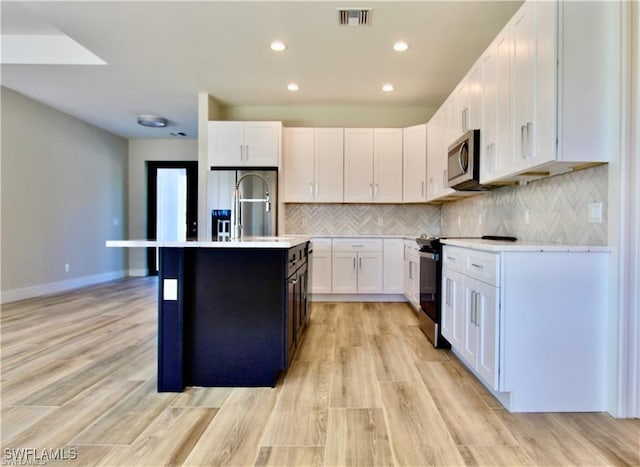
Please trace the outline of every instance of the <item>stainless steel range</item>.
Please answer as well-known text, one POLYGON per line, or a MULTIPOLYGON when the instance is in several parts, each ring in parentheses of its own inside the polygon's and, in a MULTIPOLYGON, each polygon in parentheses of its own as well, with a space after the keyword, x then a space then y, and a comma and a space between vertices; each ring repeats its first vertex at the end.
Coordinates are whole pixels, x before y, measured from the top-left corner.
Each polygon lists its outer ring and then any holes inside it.
POLYGON ((515 237, 493 236, 489 235, 481 237, 460 237, 423 235, 417 238, 416 242, 420 247, 420 311, 418 315, 421 329, 436 348, 451 348, 450 343, 441 335, 441 306, 442 284, 442 239, 460 238, 505 241, 516 241, 515 237))

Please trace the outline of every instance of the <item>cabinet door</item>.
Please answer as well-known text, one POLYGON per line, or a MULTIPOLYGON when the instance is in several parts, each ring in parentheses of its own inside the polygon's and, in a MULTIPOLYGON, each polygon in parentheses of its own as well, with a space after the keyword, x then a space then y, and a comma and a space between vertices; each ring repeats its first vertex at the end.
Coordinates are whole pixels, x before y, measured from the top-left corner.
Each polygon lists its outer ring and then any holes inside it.
POLYGON ((469 128, 469 120, 468 116, 469 112, 469 80, 466 76, 459 84, 452 96, 452 100, 451 102, 453 114, 452 115, 450 142, 452 142, 464 134, 469 128))
POLYGON ((358 293, 358 284, 357 253, 347 252, 334 252, 332 255, 332 293, 339 294, 358 293))
POLYGON ((243 122, 213 121, 208 123, 208 153, 209 165, 214 167, 235 166, 242 165, 244 154, 243 122))
POLYGON ((266 166, 277 167, 279 164, 279 155, 280 141, 282 128, 280 122, 245 122, 244 127, 244 165, 251 166, 266 166))
POLYGON ((358 273, 357 288, 359 293, 382 293, 382 253, 370 252, 357 253, 358 273))
POLYGON ((496 140, 497 104, 496 45, 492 44, 483 56, 481 61, 482 69, 482 103, 483 115, 482 119, 481 146, 480 183, 486 183, 495 179, 496 167, 496 140))
POLYGON ((331 250, 325 251, 314 249, 312 260, 311 287, 311 293, 316 294, 330 294, 332 291, 332 255, 331 250))
POLYGON ((478 338, 477 363, 477 370, 482 378, 496 390, 498 387, 498 338, 499 334, 498 329, 498 318, 499 314, 498 305, 497 288, 478 281, 476 293, 476 326, 479 331, 478 338))
POLYGON ((482 88, 482 63, 480 59, 473 67, 469 73, 467 78, 468 96, 468 111, 463 117, 466 121, 466 129, 469 130, 483 128, 483 111, 482 88))
POLYGON ((284 170, 283 170, 285 189, 285 202, 309 202, 314 200, 314 129, 310 128, 284 128, 284 170))
POLYGON ((315 131, 315 171, 314 200, 317 202, 343 202, 343 190, 344 178, 343 174, 344 160, 344 147, 343 134, 344 130, 341 128, 317 128, 315 131))
POLYGON ((402 129, 392 128, 394 129, 374 129, 374 154, 373 201, 385 203, 402 201, 402 179, 403 175, 402 170, 402 129))
POLYGON ((511 29, 507 27, 496 39, 495 53, 496 57, 496 143, 492 152, 494 171, 493 179, 510 173, 511 161, 514 150, 513 146, 512 117, 512 52, 511 29))
POLYGON ((427 125, 423 124, 406 128, 403 131, 403 202, 424 202, 426 198, 427 150, 427 125))
POLYGON ((404 242, 402 239, 384 239, 383 244, 383 293, 388 294, 403 294, 404 242))
POLYGON ((441 154, 442 146, 441 142, 442 138, 441 121, 442 121, 443 111, 441 107, 427 123, 427 202, 436 199, 438 192, 437 178, 436 174, 441 170, 441 164, 438 159, 445 156, 441 154))
POLYGON ((463 336, 461 351, 462 356, 467 363, 475 369, 477 362, 478 336, 478 327, 476 324, 477 294, 477 287, 478 281, 464 277, 463 286, 464 293, 463 319, 463 336))
POLYGON ((458 349, 462 348, 465 322, 464 317, 465 313, 464 302, 464 277, 461 273, 447 268, 443 268, 442 279, 442 334, 450 342, 453 347, 458 349))
POLYGON ((344 202, 371 202, 373 199, 373 129, 366 129, 348 128, 344 130, 344 165, 345 169, 344 178, 344 202))
POLYGON ((513 47, 513 77, 512 88, 514 101, 513 106, 513 122, 514 154, 511 171, 516 172, 527 167, 528 163, 527 159, 531 157, 535 151, 534 147, 535 141, 534 113, 535 97, 535 60, 536 56, 535 29, 535 2, 526 2, 514 16, 512 33, 513 47))

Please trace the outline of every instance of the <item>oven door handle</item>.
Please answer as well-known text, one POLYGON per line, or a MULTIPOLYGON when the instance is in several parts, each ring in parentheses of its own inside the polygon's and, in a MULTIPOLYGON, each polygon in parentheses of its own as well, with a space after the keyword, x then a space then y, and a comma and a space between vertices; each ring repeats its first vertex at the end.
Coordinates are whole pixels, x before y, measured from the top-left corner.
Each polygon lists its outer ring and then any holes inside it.
POLYGON ((438 261, 439 260, 439 256, 438 253, 433 252, 429 252, 419 251, 419 256, 422 258, 430 259, 434 261, 438 261))

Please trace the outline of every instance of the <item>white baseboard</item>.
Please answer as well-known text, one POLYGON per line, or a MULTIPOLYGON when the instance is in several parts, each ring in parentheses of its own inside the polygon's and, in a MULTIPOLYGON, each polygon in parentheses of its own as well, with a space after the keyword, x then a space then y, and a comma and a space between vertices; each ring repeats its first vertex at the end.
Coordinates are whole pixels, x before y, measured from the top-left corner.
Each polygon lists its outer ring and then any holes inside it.
POLYGON ((117 271, 113 272, 81 277, 67 280, 48 283, 23 288, 4 291, 0 293, 0 303, 2 304, 35 297, 62 292, 75 289, 86 286, 123 278, 127 275, 125 271, 117 271))
POLYGON ((406 302, 407 300, 404 295, 400 294, 310 294, 311 300, 313 302, 406 302))
POLYGON ((129 269, 128 273, 129 277, 144 277, 148 275, 148 271, 144 268, 139 268, 141 269, 129 269))

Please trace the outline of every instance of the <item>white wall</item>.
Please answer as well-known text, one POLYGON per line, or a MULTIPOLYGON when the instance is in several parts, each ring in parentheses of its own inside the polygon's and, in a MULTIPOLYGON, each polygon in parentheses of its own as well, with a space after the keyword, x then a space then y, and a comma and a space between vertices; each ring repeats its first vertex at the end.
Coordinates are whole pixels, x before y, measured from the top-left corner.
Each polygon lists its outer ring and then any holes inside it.
MULTIPOLYGON (((147 217, 147 178, 146 161, 198 161, 198 143, 196 139, 178 139, 174 140, 160 139, 130 139, 129 144, 129 176, 128 180, 129 190, 129 226, 127 239, 146 239, 147 217)), ((139 248, 128 249, 129 259, 129 275, 136 276, 142 276, 147 275, 146 250, 139 248)), ((199 185, 199 192, 204 188, 199 185)))
POLYGON ((105 248, 105 240, 113 238, 123 238, 126 227, 127 212, 126 205, 127 146, 125 140, 6 88, 1 87, 2 136, 1 211, 1 301, 6 302, 69 289, 123 276, 127 259, 123 250, 105 248), (69 272, 65 272, 65 264, 69 264, 69 272))

